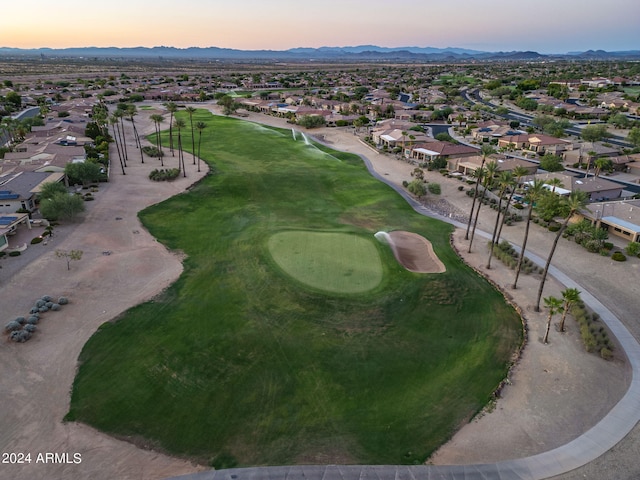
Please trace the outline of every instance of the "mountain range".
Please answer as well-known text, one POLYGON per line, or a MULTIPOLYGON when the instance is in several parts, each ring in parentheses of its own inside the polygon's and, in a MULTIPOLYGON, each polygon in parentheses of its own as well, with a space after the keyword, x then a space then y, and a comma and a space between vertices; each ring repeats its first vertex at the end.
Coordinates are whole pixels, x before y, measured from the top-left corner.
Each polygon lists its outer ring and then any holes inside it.
POLYGON ((284 50, 243 50, 215 47, 199 47, 179 48, 166 46, 146 47, 86 47, 54 49, 50 48, 23 49, 7 47, 0 47, 0 57, 56 57, 102 59, 162 59, 212 61, 303 61, 366 62, 375 61, 380 62, 401 61, 424 62, 500 61, 559 59, 567 58, 581 60, 640 60, 640 50, 608 52, 601 50, 590 50, 583 52, 571 52, 564 54, 542 54, 532 51, 488 52, 461 48, 407 47, 383 47, 371 45, 355 46, 308 48, 301 47, 284 50))

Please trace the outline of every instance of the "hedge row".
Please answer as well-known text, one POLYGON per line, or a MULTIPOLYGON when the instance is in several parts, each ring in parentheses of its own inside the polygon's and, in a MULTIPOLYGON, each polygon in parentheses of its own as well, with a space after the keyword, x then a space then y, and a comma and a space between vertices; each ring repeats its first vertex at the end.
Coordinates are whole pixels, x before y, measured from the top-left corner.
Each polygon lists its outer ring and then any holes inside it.
POLYGON ((598 313, 590 313, 582 302, 578 302, 572 306, 571 313, 578 323, 580 327, 581 337, 586 350, 589 352, 598 352, 603 359, 611 359, 613 355, 613 345, 604 326, 600 321, 598 313))

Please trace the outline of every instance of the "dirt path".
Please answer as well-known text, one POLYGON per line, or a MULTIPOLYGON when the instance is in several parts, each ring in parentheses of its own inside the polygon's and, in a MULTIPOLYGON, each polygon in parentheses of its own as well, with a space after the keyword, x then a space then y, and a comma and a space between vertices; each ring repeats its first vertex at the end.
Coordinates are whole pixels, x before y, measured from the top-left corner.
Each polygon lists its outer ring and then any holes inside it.
MULTIPOLYGON (((32 453, 31 465, 0 465, 0 478, 29 479, 157 479, 198 471, 200 467, 110 437, 83 425, 61 423, 67 409, 78 356, 84 344, 100 324, 139 302, 149 299, 172 283, 182 271, 179 259, 154 240, 141 226, 135 214, 142 208, 182 191, 197 178, 187 159, 188 178, 171 183, 148 182, 148 172, 157 166, 150 161, 143 166, 133 158, 124 178, 115 171, 110 183, 101 187, 95 202, 89 203, 85 221, 67 228, 66 238, 56 238, 50 249, 9 280, 0 283, 0 304, 6 320, 26 313, 36 298, 44 294, 69 296, 71 303, 60 312, 46 314, 35 337, 26 344, 0 343, 0 397, 5 413, 0 419, 0 444, 3 452, 32 453), (37 453, 81 453, 81 464, 35 463, 37 453), (84 250, 84 257, 67 271, 65 263, 52 254, 53 248, 84 250)), ((573 438, 597 421, 623 393, 629 376, 623 361, 607 362, 583 352, 574 326, 565 336, 552 331, 550 346, 539 341, 544 314, 535 314, 530 307, 535 281, 524 275, 520 289, 511 292, 530 323, 529 343, 511 377, 514 384, 506 387, 493 412, 463 427, 432 459, 438 463, 461 463, 519 457, 552 448, 573 438)), ((622 266, 606 258, 589 255, 568 242, 562 242, 556 255, 558 265, 592 292, 617 315, 634 323, 639 306, 640 263, 633 259, 622 266), (621 289, 619 278, 629 279, 621 289)), ((379 173, 397 184, 410 178, 411 165, 374 152, 347 131, 328 128, 312 132, 335 148, 366 155, 379 173)), ((619 447, 574 474, 610 472, 614 462, 617 473, 633 472, 640 433, 638 426, 619 447)), ((429 172, 429 180, 441 183, 443 192, 437 206, 444 214, 463 215, 468 208, 468 198, 456 190, 460 183, 429 172)), ((530 242, 532 250, 543 256, 552 236, 534 227, 530 242)), ((508 285, 512 273, 495 262, 490 275, 498 285, 508 285)), ((478 241, 467 261, 480 269, 485 261, 483 242, 478 241)), ((283 120, 253 113, 246 119, 288 128, 283 120)), ((504 236, 519 243, 522 227, 510 227, 504 236)), ((143 122, 153 111, 136 117, 139 129, 149 132, 154 128, 143 122)), ((550 280, 544 295, 558 294, 562 287, 550 280)), ((492 219, 486 211, 478 227, 490 231, 492 219)), ((463 252, 465 243, 458 233, 453 242, 463 252)), ((629 326, 637 338, 640 328, 636 323, 629 326)), ((568 480, 579 479, 572 473, 561 478, 568 480)))

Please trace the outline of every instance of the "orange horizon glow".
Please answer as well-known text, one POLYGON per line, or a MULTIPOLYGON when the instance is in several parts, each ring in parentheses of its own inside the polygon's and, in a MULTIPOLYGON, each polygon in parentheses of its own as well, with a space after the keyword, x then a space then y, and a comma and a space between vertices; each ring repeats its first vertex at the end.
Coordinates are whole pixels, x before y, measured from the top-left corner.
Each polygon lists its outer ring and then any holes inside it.
POLYGON ((392 8, 398 19, 388 13, 390 3, 379 0, 325 0, 320 6, 311 6, 290 0, 273 0, 267 3, 254 0, 235 0, 232 4, 216 5, 204 0, 184 0, 178 5, 169 0, 148 1, 110 0, 109 5, 87 3, 80 0, 66 0, 65 8, 40 0, 21 0, 20 9, 24 14, 16 21, 16 15, 3 15, 0 19, 0 47, 21 48, 141 47, 170 46, 179 48, 196 47, 215 47, 245 50, 284 50, 297 47, 376 45, 386 47, 452 47, 494 51, 533 50, 542 53, 560 53, 587 49, 621 50, 639 49, 640 31, 636 23, 640 15, 640 3, 635 0, 609 0, 606 9, 595 3, 578 0, 537 0, 536 11, 545 16, 545 22, 526 26, 527 20, 513 18, 511 3, 504 2, 504 8, 479 9, 476 0, 460 0, 454 4, 428 1, 396 0, 392 8))

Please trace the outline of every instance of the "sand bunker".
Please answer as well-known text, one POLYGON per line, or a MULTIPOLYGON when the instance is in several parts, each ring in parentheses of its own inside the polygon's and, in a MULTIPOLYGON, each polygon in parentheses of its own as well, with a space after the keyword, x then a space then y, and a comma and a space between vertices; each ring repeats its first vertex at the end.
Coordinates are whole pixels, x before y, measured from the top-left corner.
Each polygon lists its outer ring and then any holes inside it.
POLYGON ((393 231, 388 233, 391 248, 397 260, 403 267, 412 272, 421 273, 444 273, 446 269, 433 250, 432 244, 425 238, 417 234, 405 231, 393 231))

